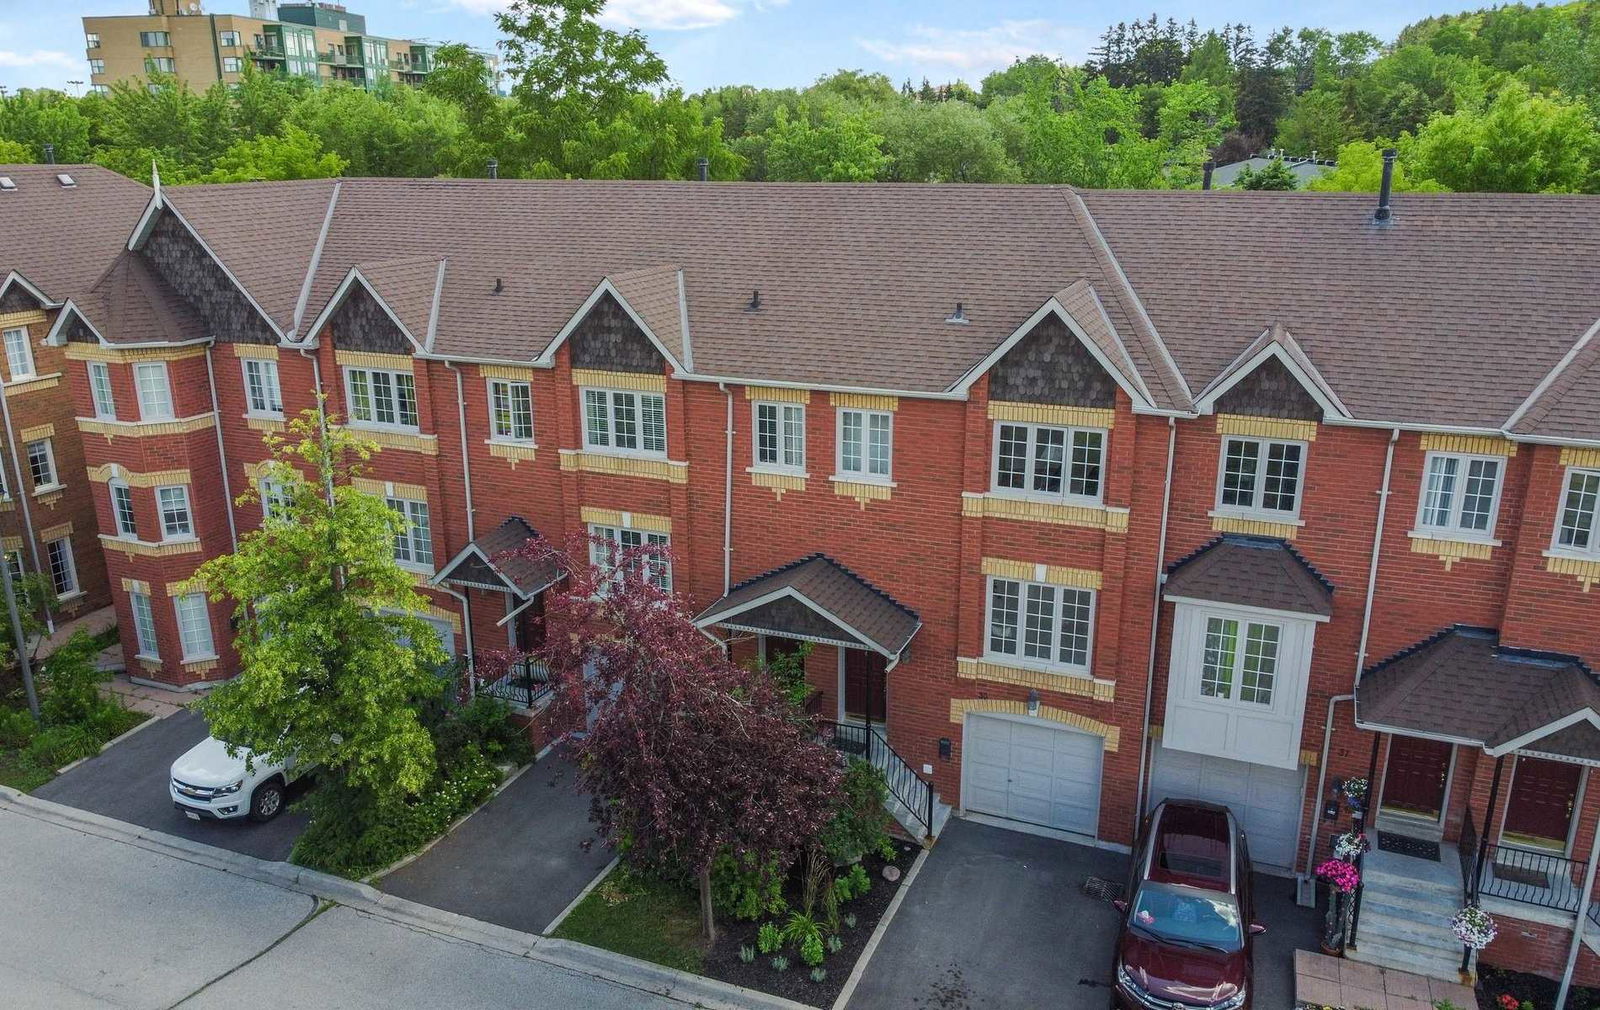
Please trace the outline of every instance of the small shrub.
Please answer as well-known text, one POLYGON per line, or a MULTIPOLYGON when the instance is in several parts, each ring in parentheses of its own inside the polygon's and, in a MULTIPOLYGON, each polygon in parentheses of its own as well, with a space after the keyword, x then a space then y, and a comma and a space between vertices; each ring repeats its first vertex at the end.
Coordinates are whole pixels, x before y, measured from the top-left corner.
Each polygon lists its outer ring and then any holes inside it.
POLYGON ((39 731, 23 752, 24 760, 38 769, 51 771, 72 762, 98 753, 101 742, 91 729, 77 725, 48 726, 39 731))
POLYGON ((826 980, 827 974, 826 969, 819 967, 814 967, 810 973, 811 980, 816 983, 822 983, 826 980))
POLYGON ((853 929, 857 926, 857 916, 853 913, 846 913, 843 918, 844 923, 848 928, 853 929))
POLYGON ((888 792, 883 773, 867 761, 855 757, 849 761, 840 788, 839 797, 833 818, 820 834, 819 839, 829 859, 836 865, 856 863, 868 852, 878 849, 888 841, 887 829, 888 817, 885 808, 888 792))
POLYGON ((786 942, 798 946, 803 946, 815 938, 820 946, 822 929, 819 923, 814 917, 798 912, 794 912, 790 916, 783 930, 783 938, 786 942))
POLYGON ((25 747, 33 738, 37 730, 37 726, 29 712, 19 709, 0 709, 0 749, 19 749, 25 747))
POLYGON ((788 958, 781 955, 772 958, 770 963, 773 970, 780 973, 787 971, 790 966, 790 962, 788 958))
POLYGON ((853 864, 845 876, 839 878, 836 883, 841 900, 846 901, 861 897, 868 893, 872 887, 871 880, 864 867, 859 863, 853 864))
POLYGON ((738 919, 752 921, 767 915, 780 915, 788 908, 782 894, 784 879, 777 862, 773 860, 762 861, 752 853, 740 857, 725 851, 714 861, 711 876, 713 901, 717 909, 738 919))
POLYGON ((741 962, 747 964, 753 963, 757 955, 756 948, 746 945, 741 945, 739 949, 739 957, 741 962))
POLYGON ((757 947, 762 954, 771 954, 781 947, 783 940, 782 931, 773 923, 769 922, 762 925, 758 931, 757 942, 757 947))
POLYGON ((838 935, 831 935, 827 938, 826 947, 828 952, 836 954, 843 948, 843 941, 838 935))
POLYGON ((884 861, 892 863, 898 860, 901 854, 900 850, 886 832, 877 845, 877 852, 884 861))
POLYGON ((824 959, 824 947, 819 933, 812 933, 806 938, 801 947, 800 952, 801 959, 808 965, 815 966, 820 964, 824 959))
POLYGON ((110 678, 110 673, 96 669, 95 660, 98 651, 94 639, 80 630, 40 664, 38 682, 41 717, 50 726, 85 725, 93 723, 108 703, 100 694, 98 684, 110 678))

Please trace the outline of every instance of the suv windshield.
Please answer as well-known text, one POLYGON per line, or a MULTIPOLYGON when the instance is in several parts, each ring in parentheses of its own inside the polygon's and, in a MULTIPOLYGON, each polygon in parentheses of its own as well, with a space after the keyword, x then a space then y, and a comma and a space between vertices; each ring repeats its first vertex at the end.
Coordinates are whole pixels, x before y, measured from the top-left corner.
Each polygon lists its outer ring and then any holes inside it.
POLYGON ((1186 886, 1147 881, 1139 889, 1130 912, 1130 924, 1136 929, 1162 940, 1184 945, 1196 945, 1232 952, 1242 947, 1239 907, 1233 897, 1227 894, 1186 886))

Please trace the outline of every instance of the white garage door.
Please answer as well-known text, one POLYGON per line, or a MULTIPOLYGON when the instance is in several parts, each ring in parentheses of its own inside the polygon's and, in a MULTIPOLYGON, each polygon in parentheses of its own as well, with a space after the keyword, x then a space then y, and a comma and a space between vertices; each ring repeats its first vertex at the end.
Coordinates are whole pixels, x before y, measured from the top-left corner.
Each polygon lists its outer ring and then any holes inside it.
POLYGON ((1097 833, 1103 742, 1099 736, 1052 724, 972 714, 967 718, 964 735, 964 807, 970 811, 1093 836, 1097 833))
POLYGON ((1150 807, 1167 798, 1188 798, 1224 804, 1231 808, 1248 836, 1250 854, 1257 869, 1291 871, 1297 849, 1303 779, 1303 770, 1279 768, 1170 749, 1157 745, 1151 777, 1150 807))

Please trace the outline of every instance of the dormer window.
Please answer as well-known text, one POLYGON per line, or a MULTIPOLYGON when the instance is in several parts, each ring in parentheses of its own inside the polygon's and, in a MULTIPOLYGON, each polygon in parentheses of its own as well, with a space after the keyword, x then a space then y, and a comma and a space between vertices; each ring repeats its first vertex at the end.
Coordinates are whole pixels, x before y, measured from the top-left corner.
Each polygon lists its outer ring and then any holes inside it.
POLYGON ((346 391, 351 419, 359 425, 417 430, 419 424, 413 374, 406 372, 366 368, 346 368, 346 391))

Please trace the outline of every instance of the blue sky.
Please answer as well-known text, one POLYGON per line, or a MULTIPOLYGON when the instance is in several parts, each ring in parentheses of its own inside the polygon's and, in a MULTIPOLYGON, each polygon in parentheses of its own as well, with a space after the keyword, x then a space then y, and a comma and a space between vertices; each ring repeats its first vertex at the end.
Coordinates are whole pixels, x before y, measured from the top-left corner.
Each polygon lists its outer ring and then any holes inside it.
MULTIPOLYGON (((1095 5, 1059 0, 922 0, 918 2, 856 2, 849 0, 610 0, 605 16, 611 24, 642 28, 666 60, 675 80, 689 90, 730 83, 770 86, 801 85, 840 67, 882 71, 896 80, 963 78, 975 84, 986 73, 1032 51, 1081 61, 1105 25, 1150 14, 1151 0, 1111 0, 1095 5)), ((79 19, 84 15, 143 13, 146 0, 0 0, 0 86, 67 86, 66 81, 87 78, 79 19)), ((1161 15, 1193 19, 1203 28, 1238 20, 1255 26, 1259 35, 1281 23, 1322 26, 1335 30, 1366 29, 1388 40, 1405 24, 1425 15, 1459 9, 1451 0, 1330 0, 1292 5, 1266 0, 1191 0, 1190 6, 1159 9, 1161 15)), ((432 38, 491 47, 497 38, 491 14, 504 0, 345 0, 349 9, 367 14, 369 31, 382 35, 432 38)), ((206 11, 245 14, 247 0, 205 0, 206 11)))

